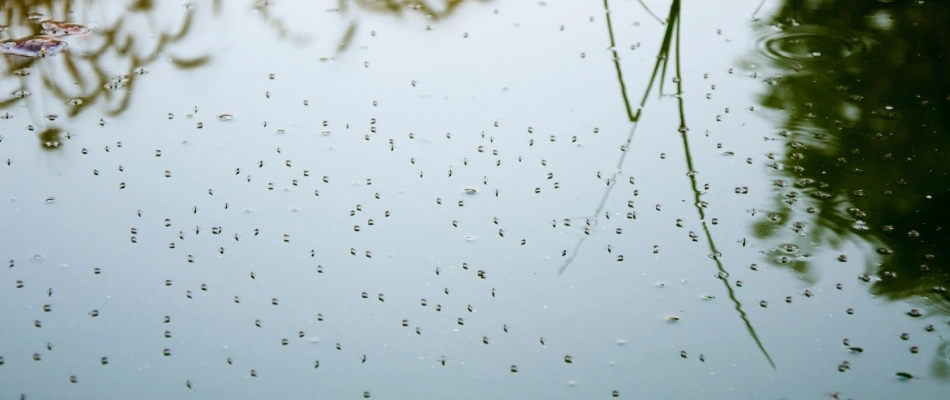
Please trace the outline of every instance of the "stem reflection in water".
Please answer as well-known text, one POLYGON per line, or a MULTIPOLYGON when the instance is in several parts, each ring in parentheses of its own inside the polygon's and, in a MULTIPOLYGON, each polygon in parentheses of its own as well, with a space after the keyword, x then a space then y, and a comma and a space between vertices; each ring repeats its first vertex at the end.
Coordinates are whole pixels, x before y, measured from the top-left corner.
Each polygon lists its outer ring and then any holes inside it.
MULTIPOLYGON (((682 76, 680 68, 680 32, 679 28, 680 0, 672 0, 663 41, 650 79, 636 112, 633 112, 627 95, 618 55, 616 51, 609 5, 609 0, 604 0, 608 30, 614 63, 628 118, 633 124, 625 142, 628 147, 632 140, 653 86, 659 73, 660 79, 659 96, 663 96, 662 88, 671 50, 675 44, 677 87, 676 97, 678 102, 680 124, 678 128, 683 143, 689 179, 694 196, 694 204, 701 220, 710 251, 710 257, 715 263, 727 292, 747 330, 759 349, 772 367, 776 367, 743 309, 727 279, 728 273, 719 259, 721 255, 717 249, 705 219, 705 215, 700 198, 701 193, 698 188, 689 147, 682 90, 682 76)), ((613 176, 607 180, 608 184, 594 214, 595 217, 601 215, 605 204, 614 186, 629 151, 623 151, 620 156, 613 176)), ((558 273, 563 273, 573 262, 586 237, 581 237, 568 257, 560 268, 558 273)))

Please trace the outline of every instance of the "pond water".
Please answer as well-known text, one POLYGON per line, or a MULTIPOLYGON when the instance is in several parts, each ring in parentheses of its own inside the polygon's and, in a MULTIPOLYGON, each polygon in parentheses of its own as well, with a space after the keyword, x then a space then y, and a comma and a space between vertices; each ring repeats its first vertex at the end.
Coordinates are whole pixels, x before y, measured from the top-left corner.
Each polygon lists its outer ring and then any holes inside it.
POLYGON ((125 2, 31 0, 2 3, 0 111, 0 377, 1 398, 823 398, 938 398, 950 388, 950 310, 947 220, 950 98, 950 6, 942 2, 751 0, 727 2, 666 0, 540 1, 385 0, 125 2))

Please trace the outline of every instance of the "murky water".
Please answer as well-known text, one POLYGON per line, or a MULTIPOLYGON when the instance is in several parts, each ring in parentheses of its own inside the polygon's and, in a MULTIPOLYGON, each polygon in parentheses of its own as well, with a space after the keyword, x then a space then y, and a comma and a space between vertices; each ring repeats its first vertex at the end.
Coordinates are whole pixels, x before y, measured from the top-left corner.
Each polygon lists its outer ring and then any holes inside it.
POLYGON ((3 4, 0 146, 0 288, 0 395, 9 398, 231 398, 940 398, 950 384, 950 301, 945 229, 947 189, 947 5, 937 2, 744 1, 739 3, 660 1, 331 1, 157 2, 25 1, 3 4))

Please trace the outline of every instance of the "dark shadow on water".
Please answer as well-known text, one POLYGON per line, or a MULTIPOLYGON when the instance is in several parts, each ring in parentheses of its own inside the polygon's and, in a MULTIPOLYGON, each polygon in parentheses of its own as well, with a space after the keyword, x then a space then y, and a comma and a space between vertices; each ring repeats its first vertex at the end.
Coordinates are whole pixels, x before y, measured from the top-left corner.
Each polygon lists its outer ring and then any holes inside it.
MULTIPOLYGON (((785 130, 776 138, 786 142, 787 151, 776 162, 777 170, 788 178, 787 186, 777 190, 779 195, 798 190, 803 196, 780 196, 784 200, 777 207, 785 217, 781 223, 811 215, 814 219, 809 236, 834 244, 857 240, 871 244, 882 265, 872 271, 883 278, 872 286, 875 293, 894 300, 918 296, 928 296, 942 313, 950 311, 950 299, 942 288, 950 284, 950 266, 946 262, 950 217, 950 163, 946 162, 950 145, 950 61, 946 58, 950 51, 950 4, 935 2, 922 3, 824 2, 808 9, 789 1, 773 20, 760 23, 759 31, 773 31, 772 24, 791 34, 774 36, 773 41, 794 41, 794 44, 765 46, 754 57, 764 59, 781 73, 760 100, 765 107, 786 111, 785 130), (808 48, 843 49, 823 59, 807 54, 808 48), (808 26, 802 35, 792 35, 808 26)), ((759 230, 759 236, 766 237, 771 230, 759 230)))
MULTIPOLYGON (((604 0, 604 5, 611 48, 613 52, 613 59, 628 119, 633 124, 624 145, 625 150, 631 144, 645 105, 648 100, 654 84, 659 76, 660 82, 658 91, 661 99, 663 95, 663 82, 665 77, 671 50, 675 50, 675 62, 677 91, 675 95, 678 103, 679 123, 678 131, 681 137, 687 165, 687 171, 694 197, 694 203, 704 230, 710 252, 709 257, 713 260, 730 299, 754 342, 772 367, 776 367, 743 309, 728 280, 728 273, 720 260, 721 254, 717 249, 705 218, 704 204, 700 198, 701 194, 696 179, 687 135, 688 131, 685 119, 685 109, 682 94, 682 76, 680 66, 680 0, 673 0, 670 7, 670 13, 666 20, 666 28, 655 66, 640 103, 635 113, 632 111, 622 74, 619 56, 616 51, 609 4, 609 0, 604 0)), ((614 174, 607 181, 607 186, 594 214, 595 218, 604 212, 603 208, 612 190, 616 185, 617 179, 629 151, 621 152, 614 174)), ((558 273, 563 273, 572 263, 587 238, 581 237, 560 268, 558 273)))
MULTIPOLYGON (((756 50, 744 62, 748 69, 761 74, 760 65, 767 65, 764 88, 760 101, 763 106, 783 112, 782 131, 772 139, 785 143, 786 151, 767 163, 783 178, 776 183, 774 213, 778 220, 761 222, 752 233, 778 247, 790 240, 808 252, 815 249, 815 243, 836 248, 852 242, 867 250, 867 254, 849 254, 853 260, 868 258, 869 289, 875 296, 893 301, 910 301, 925 306, 930 314, 950 315, 950 269, 948 244, 950 235, 950 91, 950 2, 799 1, 787 0, 773 17, 753 24, 760 36, 756 50), (803 236, 791 234, 793 221, 804 223, 803 236)), ((950 379, 948 354, 938 354, 933 375, 950 379)), ((835 266, 833 258, 800 263, 806 274, 809 270, 835 266)), ((770 261, 785 268, 778 257, 770 257, 770 261)))

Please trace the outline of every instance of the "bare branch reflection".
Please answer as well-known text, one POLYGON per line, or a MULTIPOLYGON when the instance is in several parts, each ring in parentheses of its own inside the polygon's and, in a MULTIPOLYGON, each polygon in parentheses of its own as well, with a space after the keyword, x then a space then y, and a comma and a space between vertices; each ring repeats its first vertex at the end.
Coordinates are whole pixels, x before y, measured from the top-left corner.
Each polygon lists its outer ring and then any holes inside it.
MULTIPOLYGON (((136 77, 147 73, 146 67, 163 56, 168 58, 179 70, 204 66, 210 59, 210 53, 189 58, 175 56, 171 46, 184 42, 195 26, 196 15, 205 5, 185 5, 179 14, 159 11, 156 4, 149 0, 137 0, 124 6, 92 1, 21 0, 3 3, 3 23, 6 27, 0 34, 4 40, 17 39, 43 33, 43 27, 57 26, 65 29, 70 27, 69 23, 91 28, 90 32, 75 36, 65 36, 61 39, 69 44, 68 50, 54 56, 33 58, 10 55, 5 57, 3 80, 5 85, 18 87, 33 95, 16 97, 0 101, 0 109, 7 109, 25 102, 32 123, 40 127, 40 143, 44 149, 57 149, 62 142, 60 135, 62 128, 53 123, 57 115, 45 111, 49 106, 52 113, 62 110, 67 117, 75 116, 95 105, 100 107, 104 116, 117 116, 128 108, 136 77), (50 99, 61 106, 53 108, 49 103, 50 99)), ((220 10, 220 0, 211 0, 208 5, 214 15, 220 10)))
MULTIPOLYGON (((347 26, 337 41, 337 54, 342 53, 347 50, 352 39, 357 34, 360 23, 360 16, 362 12, 391 15, 400 18, 407 13, 413 13, 424 16, 431 21, 438 21, 447 19, 456 13, 466 1, 460 0, 338 0, 337 8, 326 10, 338 13, 343 19, 348 20, 347 26)), ((253 7, 263 20, 271 26, 279 39, 284 40, 289 38, 294 40, 299 44, 306 44, 308 40, 305 34, 292 32, 283 19, 273 13, 269 6, 269 0, 255 0, 253 7)), ((476 1, 486 3, 493 0, 477 0, 476 1)))

